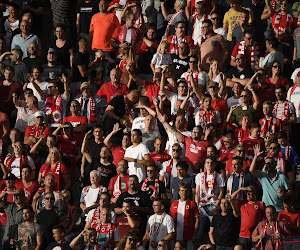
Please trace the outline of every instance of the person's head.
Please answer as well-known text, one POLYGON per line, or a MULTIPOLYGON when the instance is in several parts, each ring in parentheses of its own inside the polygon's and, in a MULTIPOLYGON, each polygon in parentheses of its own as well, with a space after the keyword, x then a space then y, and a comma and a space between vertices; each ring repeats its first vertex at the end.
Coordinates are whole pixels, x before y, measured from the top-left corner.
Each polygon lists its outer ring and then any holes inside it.
POLYGON ((240 173, 242 171, 243 165, 243 158, 239 156, 234 156, 232 159, 232 166, 233 172, 240 173))
POLYGON ((100 214, 100 220, 102 224, 105 224, 110 222, 111 216, 111 212, 109 208, 104 207, 104 208, 101 209, 100 214))
POLYGON ((14 71, 13 67, 9 66, 7 66, 6 68, 5 66, 4 75, 5 80, 9 81, 10 83, 12 80, 14 75, 14 71))
POLYGON ((128 179, 128 189, 133 190, 134 190, 134 191, 138 189, 139 187, 138 177, 135 175, 130 175, 128 179))
POLYGON ((163 152, 165 147, 165 143, 163 138, 161 137, 157 137, 154 142, 154 143, 155 152, 163 152))
POLYGON ((163 40, 160 42, 159 49, 159 53, 162 54, 168 54, 170 50, 170 42, 167 40, 163 40))
MULTIPOLYGON (((33 110, 33 108, 38 108, 38 100, 33 94, 33 90, 28 88, 27 88, 25 92, 25 102, 29 110, 33 110)), ((37 113, 36 111, 34 114, 37 113)), ((42 114, 38 114, 41 115, 42 117, 42 114)), ((43 111, 42 113, 44 114, 43 111)))
POLYGON ((177 115, 175 121, 175 125, 176 129, 182 130, 184 127, 186 123, 186 119, 185 119, 184 115, 177 115))
POLYGON ((141 130, 137 129, 134 129, 131 133, 131 142, 134 143, 140 143, 142 140, 142 134, 141 130))
POLYGON ((21 134, 20 130, 16 128, 12 128, 10 131, 9 137, 13 145, 17 140, 18 142, 21 138, 21 134))
POLYGON ((56 136, 52 134, 49 134, 46 139, 46 146, 49 148, 51 148, 55 146, 56 142, 56 136))
POLYGON ((100 158, 103 159, 108 159, 108 158, 111 154, 109 148, 107 146, 103 146, 100 151, 100 158))
MULTIPOLYGON (((218 72, 219 70, 219 61, 216 59, 214 59, 210 61, 210 65, 209 74, 212 74, 212 72, 218 72)), ((212 80, 211 77, 213 76, 210 76, 210 80, 212 80)))
POLYGON ((73 114, 78 115, 80 114, 80 104, 77 100, 73 100, 70 105, 70 109, 71 113, 75 113, 73 114))
POLYGON ((187 1, 185 0, 175 0, 174 7, 175 10, 180 10, 178 9, 184 10, 187 4, 187 1))
POLYGON ((265 211, 266 215, 266 220, 267 218, 268 222, 272 222, 276 220, 276 210, 274 206, 272 205, 270 205, 266 207, 265 211))
POLYGON ((294 210, 295 203, 294 202, 292 198, 288 197, 286 197, 285 199, 284 197, 283 204, 284 210, 287 212, 293 212, 294 210))
POLYGON ((271 37, 267 37, 266 40, 266 47, 269 52, 273 50, 273 49, 277 49, 278 47, 279 42, 277 38, 273 36, 269 36, 271 37))
POLYGON ((5 184, 6 188, 14 188, 14 187, 16 180, 16 176, 14 174, 10 173, 9 173, 5 176, 4 181, 5 179, 5 184))
POLYGON ((88 231, 86 237, 87 237, 87 241, 90 243, 95 244, 97 243, 97 232, 95 228, 88 228, 88 231))
POLYGON ((241 157, 243 159, 245 155, 245 149, 243 145, 241 144, 237 144, 239 145, 236 145, 234 153, 234 156, 239 157, 241 157))
POLYGON ((133 210, 133 209, 135 206, 135 204, 133 200, 127 199, 128 200, 124 200, 122 205, 122 209, 123 213, 125 213, 132 214, 133 210))
POLYGON ((93 134, 96 140, 98 140, 102 139, 104 131, 103 126, 99 124, 97 124, 93 126, 93 134))
POLYGON ((109 193, 107 192, 102 192, 99 199, 99 206, 102 208, 108 208, 110 204, 110 201, 111 197, 109 193))
POLYGON ((128 232, 127 232, 119 242, 117 248, 120 249, 129 249, 133 250, 137 249, 136 246, 136 245, 138 241, 137 235, 130 231, 128 232))
POLYGON ((195 126, 192 130, 191 138, 194 140, 201 140, 202 134, 202 130, 201 126, 195 126))
POLYGON ((31 69, 31 73, 34 80, 36 80, 41 78, 43 72, 43 68, 40 66, 34 65, 31 69))
POLYGON ((29 12, 25 13, 24 13, 22 17, 22 21, 24 21, 28 22, 28 25, 29 33, 31 29, 33 24, 33 15, 29 12))
POLYGON ((181 240, 177 240, 175 244, 174 250, 185 250, 186 249, 186 245, 185 241, 181 240))
POLYGON ((44 194, 44 198, 45 208, 49 210, 53 208, 54 208, 55 199, 54 194, 53 192, 48 192, 44 194))
POLYGON ((227 133, 227 134, 223 136, 223 143, 226 148, 232 148, 235 142, 235 138, 233 134, 234 133, 227 133))
POLYGON ((184 178, 187 177, 188 174, 187 174, 189 167, 188 163, 185 161, 180 161, 176 164, 177 176, 184 178))
POLYGON ((100 0, 99 5, 99 11, 103 13, 106 13, 109 5, 107 0, 100 0))
POLYGON ((203 108, 206 109, 210 109, 211 107, 212 98, 210 94, 204 94, 203 97, 203 108))
POLYGON ((204 171, 211 170, 209 171, 213 172, 216 166, 216 158, 211 156, 206 156, 204 164, 204 171))
POLYGON ((141 94, 140 93, 137 89, 135 89, 131 91, 130 92, 127 96, 128 100, 133 104, 137 103, 139 100, 141 94))
POLYGON ((218 151, 215 145, 211 145, 207 146, 207 154, 206 152, 207 156, 211 156, 216 158, 218 153, 218 151))
POLYGON ((87 40, 82 38, 82 39, 79 40, 78 45, 79 52, 83 53, 83 54, 87 53, 89 48, 88 46, 88 42, 87 40))
POLYGON ((255 139, 259 138, 260 134, 260 124, 257 122, 253 122, 251 125, 251 137, 255 139))
POLYGON ((219 84, 217 82, 213 81, 209 81, 208 84, 208 88, 207 86, 208 92, 213 98, 217 96, 219 88, 219 84))
POLYGON ((151 179, 155 179, 157 176, 157 168, 156 164, 150 163, 152 164, 149 164, 146 168, 146 173, 148 178, 151 179))
POLYGON ((246 30, 244 33, 244 38, 245 44, 247 47, 252 46, 253 46, 254 38, 254 32, 250 30, 246 30))
POLYGON ((197 56, 193 55, 192 54, 189 58, 189 68, 192 70, 197 70, 198 65, 197 67, 197 65, 198 61, 197 56))
POLYGON ((270 101, 265 101, 263 104, 263 114, 266 116, 271 116, 273 111, 273 107, 274 107, 272 102, 270 101))
POLYGON ((54 80, 50 80, 48 84, 48 87, 49 93, 51 96, 55 96, 59 94, 58 82, 54 80))
POLYGON ((248 25, 249 23, 249 11, 247 9, 243 9, 243 7, 240 12, 240 25, 244 25, 242 24, 248 25))
POLYGON ((123 135, 122 140, 122 147, 125 148, 129 147, 131 144, 131 138, 130 134, 127 133, 123 135))
POLYGON ((256 199, 256 190, 254 186, 249 186, 247 192, 246 190, 246 195, 247 201, 255 201, 256 199))
POLYGON ((44 112, 42 111, 37 111, 36 113, 35 111, 34 118, 34 119, 36 126, 42 126, 44 122, 44 112))
POLYGON ((251 122, 251 117, 248 115, 244 115, 240 118, 239 123, 240 123, 242 127, 246 127, 248 128, 250 126, 251 122))
POLYGON ((99 185, 100 177, 100 172, 97 170, 92 170, 90 173, 90 181, 92 185, 99 185))
POLYGON ((71 199, 71 195, 70 191, 66 190, 62 190, 61 192, 63 200, 63 202, 66 206, 67 205, 69 204, 71 199))
POLYGON ((21 174, 21 178, 27 181, 29 181, 31 177, 32 170, 30 166, 28 165, 26 165, 22 167, 21 174))
POLYGON ((157 249, 160 250, 169 250, 169 242, 165 240, 161 240, 159 241, 158 242, 157 249))
POLYGON ((14 18, 18 17, 17 16, 17 9, 15 4, 9 4, 8 11, 9 17, 14 18))
POLYGON ((274 142, 271 142, 268 148, 268 150, 271 156, 273 157, 277 157, 280 151, 280 146, 278 142, 276 141, 272 141, 274 142))
POLYGON ((287 133, 283 131, 279 131, 277 135, 277 140, 278 142, 281 147, 285 147, 287 146, 289 142, 287 133))
POLYGON ((30 32, 30 25, 28 21, 22 20, 20 24, 20 29, 23 34, 28 35, 30 32))
POLYGON ((54 187, 55 183, 55 177, 53 173, 49 172, 45 177, 44 183, 46 188, 52 189, 54 187))
POLYGON ((299 87, 300 85, 300 71, 299 71, 296 76, 294 83, 298 85, 299 87))
POLYGON ((126 27, 128 28, 132 28, 134 26, 136 19, 135 14, 131 12, 128 12, 125 17, 126 27))
POLYGON ((22 215, 24 222, 29 222, 29 221, 31 222, 33 220, 34 216, 34 212, 32 206, 25 206, 22 210, 22 215))
POLYGON ((195 5, 195 12, 197 15, 201 15, 205 14, 206 8, 206 3, 203 1, 198 1, 195 5))
POLYGON ((243 105, 244 104, 249 104, 252 97, 251 92, 247 89, 243 89, 245 90, 242 90, 240 97, 240 99, 243 105))
POLYGON ((57 147, 53 147, 49 149, 49 153, 47 158, 46 163, 50 164, 52 162, 56 163, 59 162, 61 163, 62 161, 62 157, 60 152, 58 148, 57 147))
POLYGON ((63 225, 59 224, 59 225, 54 226, 52 230, 53 235, 53 239, 54 238, 56 242, 60 242, 64 240, 65 234, 65 227, 63 225))
POLYGON ((80 91, 81 91, 83 97, 87 99, 92 95, 92 85, 88 82, 83 82, 80 87, 80 91))
POLYGON ((276 87, 275 90, 275 95, 277 100, 285 100, 286 98, 286 90, 285 86, 280 85, 276 87))
POLYGON ((66 27, 64 23, 60 23, 56 25, 56 30, 55 28, 56 34, 57 39, 65 39, 66 27))
MULTIPOLYGON (((271 70, 271 71, 269 75, 271 76, 278 75, 276 76, 281 75, 281 65, 279 61, 275 61, 272 63, 271 70)), ((281 86, 283 85, 278 85, 281 86)))
POLYGON ((236 66, 237 67, 239 67, 244 68, 246 65, 245 55, 240 53, 238 53, 235 58, 236 66))
POLYGON ((228 213, 230 209, 230 204, 228 200, 224 198, 222 198, 220 204, 220 208, 222 212, 228 213))
POLYGON ((284 12, 287 12, 289 7, 289 1, 287 0, 280 0, 280 10, 284 12))
POLYGON ((266 171, 272 173, 276 172, 276 162, 274 158, 270 156, 268 156, 267 158, 266 156, 264 163, 266 171))
POLYGON ((29 46, 29 55, 37 56, 38 52, 38 45, 35 43, 31 43, 29 46))
POLYGON ((147 29, 146 35, 147 39, 151 40, 149 41, 153 41, 155 40, 157 36, 157 32, 155 27, 150 25, 147 29))
POLYGON ((128 161, 124 159, 122 159, 118 162, 118 166, 117 170, 119 173, 126 174, 128 169, 128 161))
POLYGON ((11 54, 10 56, 11 62, 15 63, 19 61, 22 61, 23 53, 21 49, 16 48, 11 50, 11 54))
POLYGON ((56 62, 57 58, 57 53, 56 49, 52 48, 49 48, 48 50, 47 59, 48 63, 54 64, 56 62))
POLYGON ((150 115, 148 115, 145 117, 144 124, 145 124, 145 128, 147 128, 152 129, 155 121, 154 117, 150 115))
POLYGON ((182 152, 182 148, 179 143, 174 143, 172 146, 172 158, 177 160, 181 158, 182 152))
POLYGON ((14 151, 14 155, 20 156, 21 155, 26 155, 26 152, 24 144, 22 141, 18 141, 13 145, 14 151))
POLYGON ((211 17, 210 19, 213 25, 213 26, 218 27, 219 27, 220 21, 220 17, 218 13, 218 12, 215 11, 211 13, 211 17))
POLYGON ((25 194, 24 190, 20 189, 16 189, 13 196, 14 196, 14 201, 16 205, 20 205, 24 204, 25 200, 25 194))
POLYGON ((157 198, 153 201, 153 206, 152 204, 154 212, 154 213, 159 214, 163 213, 164 211, 164 203, 163 199, 157 198))
POLYGON ((242 0, 227 0, 227 2, 233 10, 239 10, 241 8, 242 4, 242 0))
POLYGON ((180 38, 180 37, 185 35, 186 30, 186 26, 185 22, 181 21, 179 21, 175 23, 175 30, 176 36, 180 38))
POLYGON ((188 200, 191 188, 191 187, 189 183, 182 182, 184 183, 180 183, 178 187, 178 193, 180 197, 180 199, 186 201, 184 200, 188 200))
POLYGON ((202 23, 201 29, 202 35, 206 35, 210 34, 213 30, 213 25, 211 21, 212 20, 207 20, 209 19, 205 20, 202 23))
POLYGON ((128 63, 131 62, 129 63, 134 63, 134 55, 133 48, 130 46, 122 48, 121 47, 120 54, 120 55, 122 59, 123 60, 128 63))

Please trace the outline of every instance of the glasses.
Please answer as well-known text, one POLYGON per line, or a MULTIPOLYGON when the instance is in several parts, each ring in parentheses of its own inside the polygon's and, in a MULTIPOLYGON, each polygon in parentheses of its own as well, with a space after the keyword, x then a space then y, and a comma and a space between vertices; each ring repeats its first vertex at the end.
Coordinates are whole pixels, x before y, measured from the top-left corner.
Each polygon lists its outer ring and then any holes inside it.
POLYGON ((55 86, 48 86, 48 90, 49 89, 55 88, 55 86))
POLYGON ((223 140, 224 143, 230 143, 230 141, 227 141, 223 140))
POLYGON ((173 152, 180 152, 182 150, 178 149, 172 149, 173 152))
POLYGON ((153 170, 147 170, 147 172, 151 173, 155 171, 153 170))
POLYGON ((30 92, 26 92, 23 94, 28 95, 32 95, 34 94, 30 92))
POLYGON ((245 153, 245 150, 237 150, 237 152, 241 153, 245 153))
POLYGON ((189 61, 189 63, 197 63, 197 61, 189 61))
POLYGON ((82 91, 86 91, 85 90, 87 91, 91 89, 89 88, 81 88, 82 91))
POLYGON ((271 67, 275 68, 279 68, 281 66, 275 65, 271 67))
POLYGON ((177 87, 179 88, 186 88, 188 87, 184 85, 180 85, 180 86, 177 87))
POLYGON ((242 95, 239 97, 248 97, 248 95, 242 95))
POLYGON ((129 241, 132 242, 136 242, 136 239, 132 238, 128 238, 129 241))
POLYGON ((276 150, 278 148, 276 147, 269 147, 270 150, 276 150))
POLYGON ((207 88, 211 88, 215 89, 217 87, 213 86, 211 86, 207 88))
POLYGON ((272 162, 264 162, 265 165, 272 165, 274 163, 272 162))
POLYGON ((15 145, 12 147, 16 148, 20 148, 19 149, 23 147, 20 145, 15 145))
POLYGON ((253 37, 247 38, 245 36, 245 39, 250 40, 248 41, 255 39, 253 37))
POLYGON ((158 246, 159 247, 164 247, 164 245, 159 243, 158 246))
POLYGON ((211 20, 218 20, 220 18, 216 17, 215 18, 211 18, 211 20))
POLYGON ((197 133, 201 132, 200 131, 196 129, 195 129, 193 130, 192 131, 192 132, 197 133))
POLYGON ((46 200, 54 201, 56 199, 52 197, 45 197, 45 201, 46 200))
POLYGON ((74 107, 78 106, 78 104, 72 104, 69 106, 74 107))

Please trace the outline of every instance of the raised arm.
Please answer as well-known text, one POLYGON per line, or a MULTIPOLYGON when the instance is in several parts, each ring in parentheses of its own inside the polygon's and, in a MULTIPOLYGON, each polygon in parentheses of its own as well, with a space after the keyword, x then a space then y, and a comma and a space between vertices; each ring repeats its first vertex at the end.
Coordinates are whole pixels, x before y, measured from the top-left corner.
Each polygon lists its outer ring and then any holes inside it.
POLYGON ((165 87, 166 75, 168 68, 169 67, 167 67, 163 69, 162 74, 160 86, 160 91, 168 97, 166 98, 170 98, 171 92, 172 91, 167 90, 165 87))
POLYGON ((167 10, 165 6, 165 2, 163 2, 165 1, 161 2, 161 7, 162 13, 164 18, 167 19, 165 18, 169 15, 168 14, 167 10))
POLYGON ((67 100, 70 100, 70 89, 69 82, 69 78, 66 77, 65 74, 62 74, 62 77, 59 79, 62 81, 64 85, 64 95, 67 100))
POLYGON ((85 135, 84 139, 82 143, 81 152, 87 161, 91 164, 92 162, 92 157, 87 150, 87 142, 92 135, 92 130, 88 132, 85 135))
POLYGON ((269 15, 271 15, 271 14, 273 10, 273 9, 269 0, 265 0, 266 5, 267 9, 269 15))
POLYGON ((107 135, 104 140, 104 144, 109 148, 113 145, 112 144, 111 140, 114 135, 119 131, 122 129, 119 127, 119 123, 115 123, 113 127, 113 129, 110 134, 107 135))
POLYGON ((256 170, 256 163, 258 159, 258 157, 264 153, 263 151, 260 151, 260 145, 258 144, 257 143, 254 147, 254 157, 251 163, 250 168, 249 170, 251 174, 252 174, 256 177, 258 178, 259 176, 259 172, 260 171, 256 170))
POLYGON ((253 96, 254 102, 253 107, 256 111, 258 109, 260 102, 259 98, 255 91, 254 90, 252 85, 247 88, 251 91, 251 92, 253 96))

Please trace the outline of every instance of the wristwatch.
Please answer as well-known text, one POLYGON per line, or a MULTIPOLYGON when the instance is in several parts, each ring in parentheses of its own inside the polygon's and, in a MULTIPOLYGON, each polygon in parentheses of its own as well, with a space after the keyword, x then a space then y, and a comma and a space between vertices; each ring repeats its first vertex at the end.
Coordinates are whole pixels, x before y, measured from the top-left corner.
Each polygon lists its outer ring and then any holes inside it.
POLYGON ((137 159, 134 159, 134 163, 137 163, 137 159))

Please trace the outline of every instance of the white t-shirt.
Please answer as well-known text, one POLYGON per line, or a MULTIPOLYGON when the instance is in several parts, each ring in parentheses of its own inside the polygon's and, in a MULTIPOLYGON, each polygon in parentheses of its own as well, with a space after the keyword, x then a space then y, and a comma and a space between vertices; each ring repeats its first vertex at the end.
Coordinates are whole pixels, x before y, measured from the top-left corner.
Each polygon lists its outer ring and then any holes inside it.
MULTIPOLYGON (((222 175, 218 173, 216 173, 216 183, 214 193, 213 190, 212 182, 213 178, 213 174, 207 176, 206 183, 207 181, 207 195, 210 196, 213 194, 215 195, 205 204, 214 204, 217 200, 220 192, 219 188, 225 186, 225 182, 222 175)), ((202 177, 204 174, 204 172, 200 173, 198 173, 195 178, 195 183, 200 186, 200 191, 201 189, 203 184, 201 183, 202 177)))
POLYGON ((182 202, 179 199, 177 214, 177 218, 176 235, 176 239, 179 240, 183 240, 184 223, 185 207, 186 201, 182 202))
MULTIPOLYGON (((165 149, 169 152, 166 152, 170 155, 172 155, 172 147, 174 143, 179 143, 182 149, 182 158, 184 161, 185 155, 185 148, 184 144, 183 144, 177 140, 176 136, 171 133, 171 132, 167 130, 168 139, 166 144, 166 148, 165 149)), ((183 132, 180 133, 182 134, 189 137, 190 135, 191 137, 191 131, 187 131, 187 130, 183 132)))
MULTIPOLYGON (((90 187, 86 195, 84 197, 84 192, 81 193, 80 201, 81 203, 85 203, 86 207, 89 207, 95 204, 96 204, 97 201, 100 195, 99 189, 101 188, 100 187, 96 188, 94 188, 90 187)), ((108 190, 105 187, 106 191, 108 190)), ((101 187, 102 188, 103 190, 103 187, 101 187)), ((105 192, 104 190, 103 192, 105 192)))
MULTIPOLYGON (((140 143, 135 147, 131 146, 128 148, 126 150, 124 157, 128 157, 133 158, 139 160, 144 160, 144 155, 149 154, 150 156, 150 152, 148 149, 144 144, 140 143)), ((146 177, 146 174, 144 166, 140 164, 133 162, 129 162, 128 165, 128 171, 129 175, 137 175, 139 182, 143 181, 146 177)))
POLYGON ((221 27, 219 28, 214 30, 214 32, 218 34, 223 36, 226 41, 227 41, 227 33, 225 29, 221 27))
MULTIPOLYGON (((276 115, 276 118, 281 119, 282 119, 282 113, 284 110, 284 106, 285 106, 283 102, 282 104, 278 104, 276 115)), ((296 112, 294 104, 292 102, 288 102, 289 106, 288 105, 289 115, 294 113, 296 112)))
POLYGON ((240 98, 236 99, 232 96, 233 97, 228 98, 227 101, 228 107, 230 108, 235 105, 241 105, 242 103, 240 98))
MULTIPOLYGON (((29 84, 28 82, 27 88, 29 88, 33 90, 33 94, 38 100, 38 104, 39 108, 43 111, 45 111, 45 100, 43 100, 38 92, 34 87, 34 85, 30 82, 29 84)), ((41 82, 43 83, 39 84, 40 89, 46 94, 46 98, 47 97, 49 93, 48 90, 48 82, 41 82)))
MULTIPOLYGON (((180 96, 176 93, 172 92, 170 93, 170 97, 168 98, 171 103, 171 115, 176 114, 176 109, 175 111, 176 103, 178 100, 182 100, 182 101, 187 97, 185 96, 180 96)), ((191 107, 195 107, 195 104, 193 98, 190 97, 188 101, 188 106, 191 107)))
POLYGON ((155 53, 152 58, 151 63, 155 65, 155 68, 158 68, 163 65, 170 65, 172 64, 172 60, 170 54, 165 54, 155 53))
MULTIPOLYGON (((194 79, 198 85, 202 85, 205 86, 208 81, 208 75, 206 74, 201 73, 203 72, 198 72, 198 75, 196 71, 195 73, 194 71, 193 76, 194 79), (197 78, 197 82, 196 80, 197 78)), ((189 73, 185 72, 181 75, 181 78, 183 78, 187 80, 188 78, 188 74, 189 73)))
MULTIPOLYGON (((11 165, 10 172, 13 174, 19 179, 21 178, 20 166, 20 162, 21 158, 15 158, 11 165)), ((32 168, 30 169, 35 170, 35 165, 33 159, 29 156, 27 156, 28 160, 28 165, 32 168)), ((6 166, 7 164, 7 159, 10 157, 6 157, 4 162, 5 164, 6 166)), ((26 162, 23 162, 23 166, 25 163, 26 162)))
MULTIPOLYGON (((132 124, 131 131, 135 129, 139 129, 140 130, 144 128, 145 128, 145 122, 144 124, 145 118, 146 117, 138 117, 134 119, 132 124)), ((154 125, 153 128, 155 131, 159 131, 157 130, 159 129, 157 124, 157 120, 156 120, 154 125)))
POLYGON ((154 214, 149 217, 147 224, 147 229, 150 233, 149 248, 149 250, 154 250, 150 244, 151 241, 155 241, 157 242, 161 240, 166 237, 169 233, 171 233, 175 232, 174 223, 174 222, 173 218, 169 215, 165 213, 161 215, 154 214))
POLYGON ((290 79, 294 80, 292 81, 295 82, 296 77, 298 73, 299 71, 300 73, 300 67, 296 69, 295 69, 293 73, 292 74, 290 79))
POLYGON ((291 101, 294 105, 296 110, 297 122, 298 123, 300 123, 300 113, 299 109, 300 101, 300 87, 296 87, 291 96, 291 97, 290 99, 290 95, 292 87, 290 88, 289 89, 287 95, 287 100, 291 101))

